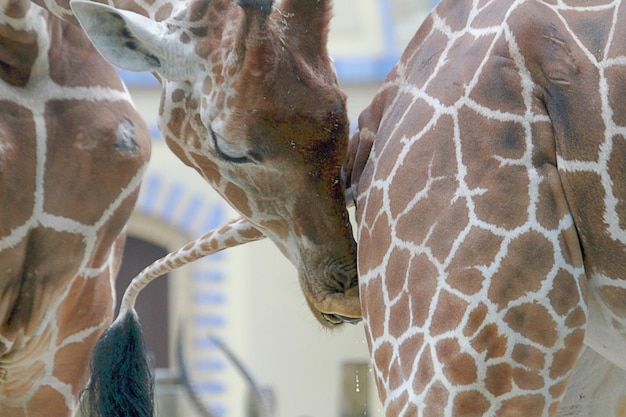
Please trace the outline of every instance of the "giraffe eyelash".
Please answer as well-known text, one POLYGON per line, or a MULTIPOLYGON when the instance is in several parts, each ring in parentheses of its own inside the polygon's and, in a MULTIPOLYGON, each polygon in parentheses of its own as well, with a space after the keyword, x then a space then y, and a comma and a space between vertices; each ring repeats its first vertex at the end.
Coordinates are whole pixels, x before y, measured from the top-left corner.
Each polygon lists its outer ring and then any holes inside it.
POLYGON ((235 156, 230 152, 236 152, 237 150, 233 146, 228 144, 222 137, 218 135, 211 128, 210 130, 211 136, 215 151, 219 157, 226 161, 234 164, 238 164, 255 163, 257 159, 250 156, 247 152, 243 152, 243 155, 239 156, 240 155, 235 156))

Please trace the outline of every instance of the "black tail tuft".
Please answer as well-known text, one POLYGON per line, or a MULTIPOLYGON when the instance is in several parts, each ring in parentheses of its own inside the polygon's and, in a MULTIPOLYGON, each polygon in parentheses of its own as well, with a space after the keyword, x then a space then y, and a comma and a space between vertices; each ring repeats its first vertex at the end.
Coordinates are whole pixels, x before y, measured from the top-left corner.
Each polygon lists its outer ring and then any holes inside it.
POLYGON ((82 414, 91 417, 151 417, 155 416, 154 399, 154 377, 145 346, 142 329, 135 311, 128 311, 104 332, 97 343, 92 353, 90 364, 91 379, 83 392, 82 414))

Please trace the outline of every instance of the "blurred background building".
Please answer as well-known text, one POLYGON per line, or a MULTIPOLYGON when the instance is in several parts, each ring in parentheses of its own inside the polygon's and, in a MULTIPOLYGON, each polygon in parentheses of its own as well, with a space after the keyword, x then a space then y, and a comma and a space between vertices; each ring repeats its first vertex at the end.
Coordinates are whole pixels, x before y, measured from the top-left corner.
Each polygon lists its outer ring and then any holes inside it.
MULTIPOLYGON (((197 262, 156 281, 139 298, 139 313, 145 328, 159 376, 176 375, 178 371, 175 348, 180 333, 191 377, 203 401, 215 414, 225 417, 247 417, 248 385, 223 354, 209 339, 209 335, 217 336, 232 349, 260 384, 271 391, 274 405, 274 417, 328 417, 381 416, 382 412, 369 367, 368 353, 362 323, 333 333, 322 329, 309 312, 298 285, 296 270, 268 240, 232 249, 197 262)), ((152 128, 154 137, 152 158, 135 212, 129 225, 129 238, 119 289, 123 290, 131 277, 150 262, 228 220, 236 217, 236 213, 192 170, 178 161, 160 138, 155 124, 161 89, 150 74, 123 73, 140 112, 152 128)), ((342 87, 347 94, 350 119, 354 126, 359 114, 366 106, 433 4, 428 0, 335 0, 329 48, 337 69, 342 87)), ((161 416, 195 416, 184 398, 179 398, 177 387, 159 386, 161 416)))

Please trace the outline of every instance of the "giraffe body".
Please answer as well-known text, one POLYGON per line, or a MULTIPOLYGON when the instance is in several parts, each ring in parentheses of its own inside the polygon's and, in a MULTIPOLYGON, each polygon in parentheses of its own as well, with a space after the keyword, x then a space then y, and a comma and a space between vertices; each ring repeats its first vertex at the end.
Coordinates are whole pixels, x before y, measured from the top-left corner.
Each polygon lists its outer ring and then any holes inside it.
POLYGON ((387 416, 555 416, 572 375, 573 394, 566 394, 560 415, 626 416, 626 308, 626 167, 624 157, 626 153, 626 7, 620 1, 585 3, 498 0, 478 2, 444 0, 427 18, 367 110, 361 114, 347 165, 357 206, 360 290, 367 335, 379 390, 387 416), (585 379, 594 368, 607 377, 600 382, 585 379), (587 350, 573 374, 583 345, 587 350))
POLYGON ((123 228, 133 208, 150 148, 148 129, 130 104, 129 96, 112 66, 102 59, 79 28, 68 25, 29 1, 1 1, 0 6, 0 34, 3 46, 0 50, 0 192, 2 199, 0 215, 0 413, 3 417, 34 416, 71 416, 86 378, 89 354, 98 337, 110 322, 113 314, 113 281, 117 273, 124 240, 123 228))

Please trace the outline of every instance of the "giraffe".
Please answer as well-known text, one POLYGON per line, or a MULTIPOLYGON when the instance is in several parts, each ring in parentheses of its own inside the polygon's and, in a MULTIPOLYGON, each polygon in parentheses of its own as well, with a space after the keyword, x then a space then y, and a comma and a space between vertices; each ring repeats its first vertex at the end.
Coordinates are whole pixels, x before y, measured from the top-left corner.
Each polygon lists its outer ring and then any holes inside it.
POLYGON ((371 103, 360 115, 358 129, 352 138, 343 173, 357 206, 358 268, 363 317, 377 385, 386 416, 626 416, 626 99, 626 6, 619 0, 576 1, 546 0, 443 0, 428 16, 371 103))
MULTIPOLYGON (((362 310, 379 389, 387 416, 476 415, 510 415, 543 416, 572 414, 623 415, 626 402, 624 392, 624 240, 621 225, 624 180, 620 153, 624 138, 620 89, 624 71, 622 8, 619 0, 589 4, 513 0, 443 1, 426 21, 368 109, 361 115, 344 173, 357 206, 358 264, 362 310), (600 373, 600 378, 586 378, 592 369, 600 373)), ((162 114, 171 113, 172 103, 193 103, 175 122, 167 118, 160 126, 170 133, 170 145, 179 156, 207 176, 209 166, 219 173, 213 185, 283 249, 292 260, 300 258, 278 233, 250 215, 260 198, 242 186, 239 197, 222 185, 251 175, 214 163, 201 165, 188 143, 205 140, 195 147, 235 165, 261 163, 258 139, 246 121, 237 126, 228 125, 232 112, 211 119, 211 110, 236 107, 242 88, 258 91, 260 83, 233 70, 229 75, 243 81, 213 95, 215 84, 224 85, 224 63, 205 88, 201 102, 191 99, 194 76, 186 66, 170 68, 168 59, 189 56, 186 50, 167 46, 193 43, 194 54, 209 56, 210 45, 199 48, 193 35, 206 29, 182 20, 197 31, 183 37, 175 24, 166 27, 121 11, 75 2, 75 10, 94 41, 113 62, 131 69, 156 71, 165 79, 188 82, 171 102, 167 82, 162 114), (224 126, 246 130, 240 139, 224 126), (180 141, 182 129, 188 129, 188 140, 180 141)), ((249 52, 286 43, 290 36, 271 37, 271 23, 282 22, 284 33, 298 17, 289 7, 270 11, 270 3, 242 1, 245 34, 265 34, 240 49, 249 52)), ((358 315, 350 300, 335 298, 334 305, 358 315)), ((254 61, 256 79, 263 76, 268 59, 254 61)), ((339 322, 349 316, 334 312, 321 318, 339 322)), ((318 302, 313 304, 314 313, 328 311, 318 302)), ((244 98, 254 101, 260 97, 250 92, 244 98)))
MULTIPOLYGON (((582 6, 555 2, 497 0, 481 2, 445 1, 429 16, 369 109, 362 114, 345 173, 358 208, 359 276, 365 325, 381 396, 388 416, 439 415, 556 415, 562 401, 564 413, 574 414, 586 407, 596 414, 619 415, 624 409, 623 383, 604 397, 606 382, 623 382, 623 348, 622 267, 620 147, 623 141, 619 107, 619 83, 624 61, 619 44, 621 9, 619 1, 582 6), (605 376, 599 383, 579 378, 595 368, 605 376), (572 378, 573 395, 565 391, 572 378)), ((239 107, 237 99, 253 101, 269 96, 265 68, 272 59, 248 59, 262 50, 274 52, 292 38, 284 35, 298 17, 290 7, 270 10, 271 3, 240 1, 243 11, 220 4, 247 37, 215 52, 215 43, 195 41, 210 33, 201 17, 219 2, 175 14, 164 25, 105 7, 76 2, 74 8, 93 40, 114 63, 131 69, 156 71, 165 83, 161 125, 172 149, 185 161, 199 170, 246 217, 277 243, 291 260, 300 259, 278 230, 285 225, 260 221, 253 215, 260 199, 240 182, 253 176, 241 166, 267 163, 253 119, 233 119, 246 113, 262 118, 267 108, 258 104, 239 107), (198 76, 182 63, 189 53, 206 58, 192 67, 211 76, 202 79, 201 99, 197 99, 198 76), (223 50, 246 51, 243 60, 225 54, 223 50), (219 69, 207 64, 220 61, 219 69)), ((232 34, 217 25, 222 41, 234 42, 232 34)), ((322 315, 328 322, 350 317, 340 313, 322 315)), ((272 98, 283 103, 290 89, 272 98)), ((313 312, 328 311, 317 300, 313 312)), ((350 314, 360 313, 348 302, 350 314)), ((323 202, 329 195, 316 195, 323 202)))
POLYGON ((124 240, 123 228, 134 205, 150 150, 150 136, 147 128, 135 110, 114 68, 99 55, 80 29, 63 22, 28 0, 0 0, 0 193, 2 200, 0 207, 0 411, 1 417, 72 416, 81 390, 86 382, 89 354, 98 337, 112 321, 114 300, 112 281, 117 274, 124 240))
MULTIPOLYGON (((271 0, 200 0, 141 2, 129 0, 111 1, 110 5, 85 1, 41 0, 45 8, 71 24, 78 20, 98 50, 114 65, 130 70, 153 72, 163 85, 158 126, 168 146, 181 160, 198 171, 242 216, 241 230, 246 230, 246 236, 238 235, 224 244, 228 246, 268 236, 296 267, 306 302, 320 323, 331 328, 359 320, 361 315, 356 268, 356 246, 347 210, 340 174, 347 150, 348 128, 344 95, 337 86, 337 79, 326 49, 331 0, 302 1, 283 0, 278 8, 271 0)), ((149 364, 144 356, 138 321, 132 305, 139 287, 130 286, 119 316, 94 349, 89 383, 85 397, 90 415, 153 415, 149 364), (107 397, 110 390, 116 390, 112 398, 107 397), (146 385, 128 381, 147 381, 146 385), (131 375, 120 370, 131 369, 131 375), (128 351, 139 353, 137 358, 128 351)))
POLYGON ((162 98, 159 113, 159 127, 168 146, 179 159, 196 170, 229 203, 246 219, 272 241, 297 268, 303 293, 316 318, 324 325, 332 327, 360 316, 356 268, 356 248, 340 178, 341 166, 347 150, 348 126, 344 95, 337 86, 337 79, 326 50, 326 44, 331 4, 330 0, 310 2, 285 0, 276 8, 271 0, 188 0, 171 4, 169 16, 161 21, 146 12, 135 13, 90 1, 71 1, 71 8, 96 47, 114 65, 130 70, 155 72, 162 83, 162 98))

